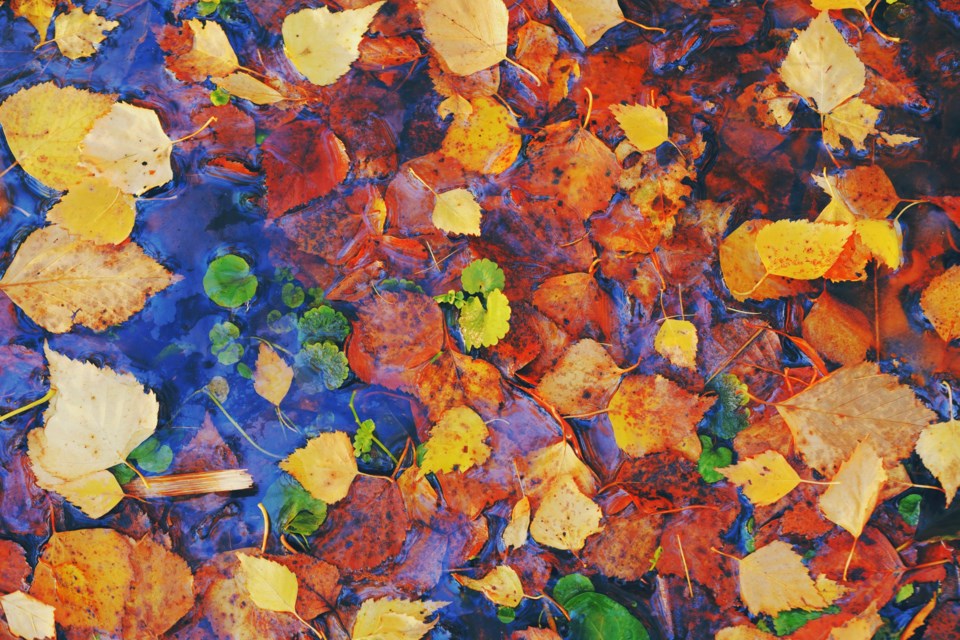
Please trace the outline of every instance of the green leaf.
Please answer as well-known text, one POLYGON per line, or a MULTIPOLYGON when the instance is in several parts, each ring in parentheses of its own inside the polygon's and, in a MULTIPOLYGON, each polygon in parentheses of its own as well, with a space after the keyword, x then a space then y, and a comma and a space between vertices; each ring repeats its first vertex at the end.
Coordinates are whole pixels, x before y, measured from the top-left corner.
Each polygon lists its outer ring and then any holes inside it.
POLYGON ((354 452, 355 457, 360 457, 370 452, 373 442, 373 438, 376 426, 374 420, 370 419, 365 419, 360 423, 353 440, 354 452))
MULTIPOLYGON (((210 93, 210 101, 215 106, 223 106, 229 103, 231 99, 231 94, 219 86, 210 93)), ((202 13, 198 10, 199 15, 210 15, 202 13)), ((208 3, 199 3, 202 5, 208 3)))
POLYGON ((326 341, 341 343, 345 340, 351 329, 349 321, 343 314, 328 306, 319 306, 305 312, 298 322, 301 342, 305 344, 326 341))
POLYGON ((290 312, 285 314, 280 311, 275 309, 270 311, 267 316, 267 326, 272 332, 280 334, 286 333, 298 329, 298 320, 296 312, 290 312))
POLYGON ((220 0, 202 0, 197 3, 197 12, 199 16, 204 17, 211 15, 219 8, 220 0))
POLYGON ((232 342, 217 354, 218 361, 222 364, 228 366, 237 363, 242 357, 244 353, 244 348, 240 343, 232 342))
POLYGON ((239 337, 240 333, 239 329, 234 323, 227 321, 228 322, 219 323, 213 326, 209 332, 208 336, 211 343, 211 351, 215 354, 223 350, 226 346, 239 337))
POLYGON ((913 583, 907 583, 901 587, 895 597, 895 602, 899 604, 909 598, 913 595, 915 591, 915 587, 913 583))
POLYGON ((574 573, 563 577, 558 580, 553 589, 553 596, 561 606, 566 607, 566 603, 575 597, 583 593, 593 592, 595 589, 590 579, 583 575, 574 573))
POLYGON ((315 498, 292 477, 284 475, 271 485, 264 497, 264 505, 273 516, 274 525, 280 533, 288 533, 306 536, 312 535, 324 523, 327 512, 327 505, 322 501, 315 498))
POLYGON ((136 473, 126 465, 120 464, 110 468, 109 470, 114 476, 119 484, 123 485, 129 483, 136 477, 136 473))
POLYGON ((809 621, 817 619, 828 613, 830 614, 839 613, 840 609, 836 606, 832 606, 825 609, 813 611, 809 611, 801 609, 796 609, 782 612, 772 620, 774 633, 778 636, 784 636, 793 633, 809 621))
POLYGON ((210 263, 203 279, 203 287, 208 297, 218 305, 228 308, 236 308, 250 301, 256 293, 258 284, 257 278, 251 273, 249 265, 245 259, 237 255, 229 254, 216 259, 210 263))
POLYGON ((253 372, 247 364, 241 362, 237 364, 237 373, 244 378, 249 379, 253 379, 253 372))
POLYGON ((283 285, 281 292, 281 298, 284 304, 291 308, 296 308, 300 306, 305 302, 306 296, 304 289, 296 284, 288 282, 283 285))
POLYGON ((450 304, 454 306, 458 309, 462 309, 465 302, 464 292, 451 290, 444 294, 433 297, 439 304, 450 304))
POLYGON ((698 462, 698 470, 705 482, 710 483, 716 483, 725 477, 714 470, 719 467, 726 467, 732 463, 733 452, 728 448, 722 447, 714 448, 712 439, 709 436, 701 435, 699 436, 702 446, 702 452, 698 462))
POLYGON ((516 619, 516 610, 513 608, 505 606, 499 606, 497 609, 497 617, 503 624, 508 624, 512 622, 516 619))
POLYGON ((570 637, 579 640, 649 640, 649 634, 643 625, 630 612, 627 608, 605 595, 593 592, 579 594, 568 601, 566 608, 571 618, 570 627, 570 637))
POLYGON ((898 510, 905 522, 911 526, 915 527, 919 524, 920 508, 922 497, 920 494, 910 494, 901 499, 898 504, 898 510))
POLYGON ((138 466, 144 471, 152 473, 161 473, 167 470, 170 466, 173 460, 173 451, 168 445, 162 445, 154 450, 149 455, 138 457, 136 460, 138 466))
POLYGON ((305 345, 295 358, 296 378, 302 389, 308 393, 317 393, 324 389, 331 390, 339 388, 346 380, 349 374, 349 365, 346 357, 335 344, 330 341, 305 345))
POLYGON ((486 294, 498 289, 502 289, 505 285, 505 274, 495 262, 485 258, 471 262, 461 273, 461 280, 464 291, 475 294, 480 293, 486 294))
POLYGON ((485 309, 478 297, 471 298, 462 308, 459 322, 466 349, 482 346, 492 346, 505 336, 509 329, 509 322, 511 315, 511 310, 508 298, 498 289, 493 291, 487 296, 485 309))

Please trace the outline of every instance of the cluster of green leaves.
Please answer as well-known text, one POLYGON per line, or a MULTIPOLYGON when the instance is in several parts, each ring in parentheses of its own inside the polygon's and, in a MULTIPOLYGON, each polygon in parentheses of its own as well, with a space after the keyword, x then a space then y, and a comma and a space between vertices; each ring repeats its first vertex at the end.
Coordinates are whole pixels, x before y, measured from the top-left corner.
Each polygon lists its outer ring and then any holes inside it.
POLYGON ((705 482, 713 484, 720 481, 724 477, 715 469, 725 467, 731 464, 733 459, 733 453, 731 449, 721 446, 716 446, 713 439, 707 435, 698 435, 702 446, 702 452, 698 462, 698 470, 705 482))
POLYGON ((495 345, 509 330, 509 322, 511 314, 509 300, 502 290, 505 285, 505 274, 496 263, 485 258, 471 262, 461 273, 462 290, 458 291, 452 290, 435 298, 439 303, 452 305, 460 311, 459 327, 466 349, 495 345))
POLYGON ((567 636, 581 640, 649 640, 649 634, 641 622, 634 617, 626 607, 606 595, 596 592, 593 584, 590 579, 580 574, 570 574, 559 579, 553 590, 553 597, 570 615, 570 632, 567 636))
POLYGON ((264 504, 271 516, 275 528, 279 534, 290 534, 307 537, 316 532, 326 519, 327 511, 327 503, 313 497, 297 480, 288 475, 283 475, 272 484, 264 496, 264 504))
POLYGON ((239 2, 239 0, 200 0, 197 4, 197 14, 202 17, 209 17, 215 14, 220 17, 227 19, 232 18, 231 13, 239 2))
POLYGON ((236 365, 238 374, 247 378, 252 378, 252 371, 249 366, 240 361, 246 351, 240 339, 241 332, 239 327, 231 321, 224 321, 213 326, 208 334, 211 352, 216 355, 219 363, 226 366, 236 365))

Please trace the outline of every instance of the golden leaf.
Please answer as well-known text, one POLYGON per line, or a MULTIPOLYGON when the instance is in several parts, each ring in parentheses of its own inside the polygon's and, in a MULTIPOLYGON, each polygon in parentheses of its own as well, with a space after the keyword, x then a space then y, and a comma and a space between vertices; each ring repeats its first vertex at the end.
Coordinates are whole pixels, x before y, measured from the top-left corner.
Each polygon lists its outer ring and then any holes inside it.
POLYGON ((579 459, 568 442, 562 440, 554 444, 546 446, 532 453, 524 463, 525 468, 522 478, 527 496, 540 497, 552 487, 567 478, 573 481, 585 495, 592 496, 596 493, 599 485, 596 475, 583 461, 579 459))
POLYGON ((136 214, 135 199, 101 178, 89 178, 71 188, 47 213, 47 222, 58 225, 79 239, 92 241, 98 244, 120 244, 128 237, 133 228, 136 214))
POLYGON ((505 565, 496 567, 480 580, 454 574, 454 578, 462 585, 473 590, 480 591, 494 604, 506 607, 517 607, 524 598, 523 586, 518 575, 514 569, 505 565))
POLYGON ((329 504, 337 502, 346 496, 353 481, 359 472, 351 440, 345 432, 322 433, 308 441, 305 447, 297 449, 278 465, 297 479, 312 496, 329 504))
POLYGON ((753 626, 744 624, 733 627, 727 627, 718 631, 714 637, 714 640, 776 640, 777 636, 762 631, 753 626))
POLYGON ((756 247, 762 261, 768 272, 773 275, 806 280, 816 279, 824 275, 837 260, 841 254, 845 244, 853 231, 850 226, 811 222, 804 220, 781 220, 765 226, 758 231, 756 239, 756 247))
POLYGON ((253 377, 254 387, 256 393, 275 406, 279 406, 289 391, 294 375, 293 369, 279 356, 273 348, 266 344, 261 343, 259 348, 258 357, 253 377))
POLYGON ((137 244, 129 243, 122 246, 99 245, 73 237, 62 228, 51 226, 34 231, 22 244, 0 281, 0 290, 7 294, 28 316, 48 331, 62 334, 77 324, 99 331, 124 321, 143 308, 148 297, 178 280, 152 259, 137 244))
POLYGON ((257 79, 247 73, 238 71, 226 77, 213 79, 214 83, 220 88, 236 97, 250 101, 254 104, 261 105, 274 104, 287 99, 272 87, 257 79))
POLYGON ((0 601, 10 632, 26 640, 38 640, 56 637, 54 613, 55 608, 21 591, 16 591, 0 597, 0 601))
POLYGON ((825 143, 836 149, 842 149, 841 137, 848 139, 853 145, 855 149, 862 151, 866 150, 865 142, 866 136, 878 133, 875 125, 881 111, 859 98, 855 98, 843 104, 824 116, 823 125, 823 138, 825 143))
POLYGON ((550 486, 542 498, 530 526, 530 535, 541 544, 559 549, 574 551, 580 550, 588 537, 602 530, 600 524, 602 512, 599 506, 582 492, 572 478, 563 476, 550 486))
POLYGON ((59 88, 52 81, 20 90, 0 105, 0 120, 8 145, 17 161, 25 171, 43 183, 55 189, 66 190, 90 176, 90 170, 80 165, 79 146, 96 121, 109 112, 116 96, 95 93, 70 87, 59 88))
POLYGON ((929 319, 940 338, 948 342, 960 337, 960 266, 954 266, 932 279, 923 292, 919 300, 925 316, 929 319))
MULTIPOLYGON (((900 200, 895 188, 883 168, 878 165, 864 165, 848 169, 838 174, 823 176, 814 173, 813 177, 818 186, 852 214, 855 219, 868 220, 866 219, 883 220, 893 212, 900 200)), ((834 222, 854 222, 854 219, 838 219, 834 222)))
POLYGON ((677 366, 692 369, 696 369, 696 360, 698 341, 698 335, 695 325, 690 321, 679 319, 667 318, 663 322, 655 338, 654 345, 657 352, 673 364, 677 366))
POLYGON ((591 339, 583 339, 571 345, 553 368, 541 377, 535 392, 563 414, 581 414, 603 409, 608 403, 610 395, 617 385, 623 372, 616 364, 602 345, 591 339))
POLYGON ((616 105, 611 105, 610 109, 630 143, 640 151, 649 151, 655 149, 669 139, 667 115, 661 108, 636 104, 632 105, 616 105))
POLYGON ((951 503, 960 487, 960 422, 954 419, 945 422, 934 424, 926 427, 919 437, 916 446, 916 450, 924 464, 933 474, 941 484, 945 492, 947 507, 951 503))
POLYGON ((287 567, 276 562, 263 558, 251 556, 243 553, 237 553, 240 564, 238 575, 254 603, 259 607, 271 611, 284 612, 296 614, 295 610, 299 585, 296 575, 287 567))
POLYGON ((123 621, 123 638, 152 638, 162 635, 194 607, 193 576, 189 567, 183 558, 148 537, 144 537, 138 542, 131 541, 130 563, 133 570, 133 575, 130 593, 126 600, 123 621))
POLYGON ((820 497, 819 504, 821 512, 830 520, 843 528, 857 538, 862 534, 863 528, 877 504, 880 491, 887 477, 882 460, 868 439, 858 445, 848 460, 843 463, 827 489, 820 497))
POLYGON ((79 7, 75 7, 66 13, 58 15, 54 22, 55 28, 55 40, 62 55, 73 60, 94 55, 99 44, 106 38, 106 34, 119 26, 119 22, 106 19, 94 12, 86 13, 79 7))
POLYGON ((870 4, 871 0, 811 0, 811 4, 814 8, 824 12, 830 10, 854 9, 866 15, 866 6, 870 4))
POLYGON ((177 58, 177 67, 193 72, 198 79, 204 79, 208 76, 217 77, 227 76, 237 70, 239 66, 239 61, 222 27, 217 22, 192 19, 183 21, 193 34, 193 40, 191 50, 177 58))
POLYGON ((447 157, 454 158, 467 170, 487 174, 499 174, 506 170, 515 162, 522 147, 522 141, 517 120, 507 108, 492 98, 482 96, 471 99, 468 104, 469 111, 463 115, 464 107, 458 103, 454 103, 446 108, 456 109, 458 112, 446 133, 440 149, 447 157))
POLYGON ((592 47, 610 29, 625 21, 617 0, 552 0, 554 5, 577 36, 586 47, 592 47))
POLYGON ((531 510, 530 501, 527 496, 523 496, 514 506, 512 510, 510 519, 503 531, 502 538, 504 547, 508 549, 521 547, 526 543, 528 535, 531 516, 531 510))
POLYGON ((756 239, 762 229, 775 223, 766 220, 759 219, 745 222, 724 239, 719 246, 719 257, 723 279, 732 296, 737 300, 742 301, 747 299, 762 300, 790 296, 805 292, 811 289, 811 284, 803 280, 789 279, 768 274, 757 250, 756 239))
POLYGON ((755 506, 763 506, 773 504, 789 493, 799 484, 801 479, 796 472, 779 452, 771 450, 741 461, 734 465, 716 469, 716 471, 741 488, 746 496, 755 506))
POLYGON ((449 603, 436 601, 414 601, 390 598, 382 598, 374 600, 366 600, 362 603, 352 630, 352 640, 420 640, 435 626, 436 620, 427 622, 425 619, 449 603))
POLYGON ((15 15, 27 19, 35 28, 38 32, 41 41, 45 40, 49 24, 57 4, 56 0, 11 0, 11 7, 15 15))
POLYGON ((424 444, 426 451, 421 462, 421 474, 457 471, 463 472, 475 466, 483 464, 490 457, 491 449, 484 441, 490 434, 488 429, 482 418, 473 410, 464 406, 448 409, 432 429, 429 438, 424 444))
POLYGON ((899 223, 894 220, 859 220, 854 223, 855 232, 863 245, 869 252, 872 258, 891 269, 895 270, 899 268, 903 262, 902 247, 902 235, 899 223))
POLYGON ((434 207, 432 215, 432 223, 443 232, 479 236, 481 232, 480 225, 483 213, 473 194, 468 189, 458 188, 436 194, 434 207))
POLYGON ((763 614, 774 616, 783 611, 792 609, 815 610, 824 608, 829 605, 817 588, 807 569, 803 564, 801 556, 795 553, 789 544, 776 540, 742 559, 739 563, 739 579, 741 598, 752 615, 763 614))
POLYGON ((467 76, 498 64, 506 59, 507 51, 509 14, 503 0, 419 0, 418 5, 425 36, 436 53, 453 74, 467 76))
POLYGON ((333 84, 350 70, 352 63, 358 59, 360 42, 377 12, 385 2, 380 1, 358 9, 347 9, 333 14, 325 7, 305 9, 291 14, 284 19, 282 29, 284 52, 294 65, 311 83, 322 86, 333 84))

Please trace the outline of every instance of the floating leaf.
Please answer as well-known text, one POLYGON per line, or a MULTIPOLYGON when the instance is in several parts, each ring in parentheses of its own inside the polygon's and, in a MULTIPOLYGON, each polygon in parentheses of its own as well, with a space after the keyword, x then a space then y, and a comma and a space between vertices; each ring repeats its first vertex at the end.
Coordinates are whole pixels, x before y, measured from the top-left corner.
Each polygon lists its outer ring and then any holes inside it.
POLYGON ((10 632, 26 640, 37 640, 56 637, 54 614, 54 608, 21 591, 16 591, 0 597, 0 601, 10 632))
POLYGON ((858 445, 849 458, 840 467, 831 484, 821 496, 819 501, 820 509, 826 517, 846 530, 856 538, 860 536, 878 501, 881 489, 887 477, 882 460, 876 452, 869 439, 858 445))
POLYGON ((419 0, 418 5, 425 36, 439 57, 454 74, 467 76, 486 69, 503 61, 507 55, 509 14, 503 0, 419 0))
POLYGON ((441 146, 442 153, 447 157, 456 159, 467 171, 496 175, 501 173, 514 164, 522 147, 522 140, 516 118, 505 106, 491 97, 481 96, 471 99, 467 104, 469 110, 463 115, 457 114, 446 133, 441 146))
POLYGON ((821 609, 829 605, 816 586, 800 556, 794 552, 789 544, 776 540, 742 559, 739 563, 739 580, 742 600, 752 615, 763 614, 774 616, 783 611, 794 609, 812 610, 821 609))
POLYGON ((649 635, 644 627, 630 612, 627 608, 605 595, 595 592, 593 585, 587 577, 577 574, 571 574, 560 579, 554 587, 554 597, 567 611, 571 617, 570 628, 571 637, 587 640, 648 640, 649 635))
POLYGON ((498 289, 489 293, 486 297, 486 308, 481 302, 479 298, 475 297, 466 302, 461 310, 459 322, 466 349, 494 345, 508 333, 511 310, 508 298, 498 289))
POLYGON ((256 276, 251 273, 250 266, 244 258, 233 254, 229 254, 217 258, 209 264, 203 279, 204 291, 211 300, 221 306, 228 308, 237 308, 250 301, 257 291, 258 283, 256 276))
POLYGON ((475 260, 461 271, 461 280, 464 291, 471 294, 488 294, 498 289, 503 289, 505 285, 505 275, 502 269, 494 262, 485 258, 479 260, 475 260))
POLYGON ((618 367, 602 345, 590 338, 574 343, 563 355, 554 367, 543 376, 536 388, 536 393, 563 414, 583 414, 601 410, 607 406, 610 395, 619 383, 623 370, 618 367))
POLYGON ((530 527, 530 535, 541 544, 559 549, 577 551, 583 547, 587 538, 603 529, 600 525, 602 514, 600 507, 582 492, 575 482, 567 476, 560 478, 549 487, 541 500, 530 527))
POLYGON ((366 600, 362 603, 352 630, 352 640, 420 640, 436 625, 436 619, 427 623, 426 618, 449 603, 434 601, 412 601, 404 599, 382 598, 373 600, 366 600))
POLYGON ((213 80, 219 89, 238 98, 247 100, 258 105, 270 105, 286 100, 284 96, 275 89, 247 73, 238 71, 224 77, 213 80))
POLYGON ((342 343, 350 332, 350 324, 345 316, 331 307, 324 305, 310 309, 303 313, 297 323, 300 339, 302 343, 330 341, 342 343))
POLYGON ((657 107, 634 104, 632 105, 611 105, 610 109, 626 136, 628 141, 640 151, 651 151, 669 140, 667 115, 661 108, 657 107))
POLYGON ((954 419, 945 422, 934 424, 925 428, 918 438, 916 445, 916 450, 924 464, 933 474, 941 484, 945 492, 947 506, 951 503, 960 487, 960 422, 954 419))
POLYGON ((586 47, 590 47, 597 43, 608 30, 624 22, 624 16, 617 0, 552 0, 554 5, 577 36, 586 47))
POLYGON ((440 230, 450 233, 479 236, 481 232, 480 225, 483 213, 472 192, 463 188, 458 188, 439 193, 435 197, 435 203, 432 216, 432 222, 440 230))
POLYGON ((948 342, 960 337, 960 266, 954 266, 932 279, 923 292, 920 299, 920 303, 925 315, 930 321, 940 338, 948 342))
POLYGON ((748 459, 742 460, 735 465, 718 469, 717 472, 739 486, 754 505, 761 506, 773 504, 792 491, 800 482, 800 477, 783 456, 778 452, 770 450, 748 459))
POLYGON ((56 0, 11 0, 10 5, 15 15, 26 19, 34 26, 38 33, 42 42, 45 39, 51 18, 57 5, 56 0))
POLYGON ((280 463, 280 467, 297 479, 312 496, 330 505, 346 497, 353 481, 359 472, 350 439, 346 433, 337 431, 330 433, 323 433, 308 441, 305 447, 298 449, 280 463))
POLYGON ((283 565, 267 559, 239 553, 237 555, 240 562, 240 570, 238 574, 251 598, 258 607, 271 611, 291 613, 295 614, 298 589, 298 581, 296 576, 290 569, 283 565))
POLYGON ((850 226, 811 222, 802 220, 798 221, 781 220, 765 226, 758 231, 756 238, 756 248, 768 274, 805 280, 815 279, 824 275, 841 255, 845 244, 853 231, 850 226))
POLYGON ((253 380, 255 392, 275 406, 279 406, 289 391, 294 375, 293 369, 281 358, 273 348, 261 342, 259 349, 253 380))
POLYGON ((866 151, 865 139, 870 135, 879 133, 875 126, 881 111, 859 98, 854 98, 836 108, 823 118, 823 134, 824 142, 835 149, 842 149, 841 137, 849 140, 856 150, 866 151))
POLYGON ((686 368, 695 369, 698 340, 696 326, 689 321, 680 319, 666 318, 663 322, 655 338, 654 345, 657 352, 675 365, 686 368))
POLYGON ((309 393, 316 393, 326 390, 334 390, 343 385, 349 375, 348 361, 346 356, 337 345, 328 341, 308 344, 295 357, 295 376, 302 389, 309 393))
POLYGON ((475 466, 481 465, 490 457, 491 449, 484 441, 489 437, 489 430, 481 417, 470 408, 461 406, 452 408, 445 412, 438 423, 431 430, 429 439, 424 443, 426 451, 421 462, 421 474, 458 471, 464 472, 475 466))
POLYGON ((136 214, 135 199, 101 178, 90 178, 73 187, 47 212, 47 222, 58 225, 79 239, 92 241, 98 244, 121 244, 129 235, 133 228, 136 214))
POLYGON ((526 543, 528 535, 530 522, 531 510, 530 500, 527 496, 523 496, 514 506, 511 512, 511 516, 506 526, 503 531, 502 538, 504 546, 508 549, 521 547, 526 543))
POLYGON ((86 13, 81 7, 74 7, 68 12, 58 15, 54 22, 55 28, 55 40, 60 51, 65 57, 73 60, 94 55, 100 43, 106 38, 106 34, 119 26, 119 22, 106 19, 94 12, 86 13))
POLYGON ((517 607, 522 601, 524 597, 523 587, 519 577, 514 569, 506 565, 496 567, 481 579, 475 579, 454 574, 455 579, 461 584, 467 588, 482 592, 494 604, 507 607, 517 607))

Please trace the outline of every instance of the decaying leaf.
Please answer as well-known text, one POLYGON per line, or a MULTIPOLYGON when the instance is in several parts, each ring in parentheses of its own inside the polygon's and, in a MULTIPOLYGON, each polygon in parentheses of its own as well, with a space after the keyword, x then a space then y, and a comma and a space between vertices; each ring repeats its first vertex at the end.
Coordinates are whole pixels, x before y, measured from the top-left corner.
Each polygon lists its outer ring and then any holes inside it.
POLYGON ((296 450, 280 463, 280 467, 295 478, 316 498, 330 504, 340 501, 348 494, 350 487, 358 473, 358 469, 352 443, 348 435, 343 432, 338 432, 322 433, 308 441, 305 447, 296 450))
POLYGON ((0 605, 6 618, 10 631, 24 640, 38 640, 55 637, 56 633, 53 607, 21 591, 16 591, 0 597, 0 605))
POLYGON ((100 43, 107 37, 107 33, 119 26, 119 22, 106 19, 94 12, 86 13, 79 7, 74 7, 68 12, 58 15, 54 22, 55 28, 55 40, 59 49, 64 56, 73 60, 94 55, 100 43))
POLYGON ((437 620, 427 621, 427 618, 448 603, 433 601, 414 601, 390 598, 382 598, 373 600, 366 600, 362 603, 352 630, 352 640, 421 640, 435 625, 437 620))
POLYGON ((960 266, 954 266, 931 280, 921 296, 920 303, 924 313, 931 323, 939 336, 946 341, 952 341, 960 336, 960 266))
POLYGON ((481 579, 476 579, 454 574, 455 579, 461 584, 467 588, 482 592, 491 602, 500 606, 509 607, 517 607, 524 598, 523 586, 518 575, 514 569, 506 565, 501 565, 496 567, 481 579))
POLYGON ((562 476, 551 484, 541 499, 530 526, 530 534, 537 542, 555 548, 576 551, 582 548, 587 538, 601 530, 602 513, 600 507, 582 492, 575 481, 568 476, 562 476))
POLYGON ((237 97, 251 102, 258 105, 266 105, 278 103, 284 100, 284 96, 275 89, 247 73, 238 71, 224 77, 213 80, 219 88, 237 97))
POLYGON ((881 111, 859 98, 853 98, 826 115, 823 120, 823 134, 824 142, 830 146, 839 149, 843 148, 841 138, 848 139, 855 149, 862 151, 866 150, 865 140, 867 136, 879 133, 875 126, 881 111))
POLYGON ((752 615, 763 614, 775 616, 781 612, 793 609, 813 610, 825 608, 830 604, 818 590, 800 556, 785 542, 776 540, 741 559, 739 563, 739 580, 742 600, 752 615))
POLYGON ((484 441, 490 436, 489 431, 481 416, 468 407, 453 407, 444 413, 437 424, 431 430, 429 439, 424 443, 426 450, 421 463, 421 474, 457 471, 464 472, 473 467, 484 463, 490 457, 491 449, 484 441))
POLYGON ((522 147, 522 140, 516 118, 507 108, 495 99, 485 96, 476 97, 468 101, 456 95, 465 105, 453 99, 458 111, 444 137, 440 150, 448 157, 455 158, 466 170, 489 174, 500 174, 514 164, 522 147))
POLYGON ((135 199, 102 178, 90 178, 73 187, 47 212, 47 222, 58 225, 81 240, 89 240, 98 244, 121 244, 129 235, 133 228, 136 214, 135 199))
POLYGON ((253 380, 255 392, 272 404, 279 406, 289 391, 295 372, 271 346, 261 343, 259 349, 253 380))
POLYGON ((449 70, 458 75, 467 76, 486 69, 506 59, 509 15, 503 0, 419 0, 418 5, 425 36, 449 70))
POLYGON ((45 39, 51 18, 56 7, 56 0, 11 0, 10 5, 15 15, 26 19, 34 26, 38 33, 41 41, 45 39))
POLYGON ((765 226, 758 231, 756 238, 756 247, 761 259, 769 274, 791 278, 806 280, 815 279, 824 275, 839 258, 852 231, 849 226, 810 222, 801 220, 795 221, 782 220, 765 226))
POLYGON ((930 425, 923 430, 917 441, 916 450, 924 464, 933 474, 941 484, 945 492, 947 506, 951 503, 960 487, 960 423, 955 418, 948 421, 930 425))
POLYGON ((746 496, 755 506, 763 506, 775 503, 794 489, 800 482, 800 477, 784 457, 778 452, 770 450, 727 467, 717 468, 716 471, 741 488, 746 496))
POLYGON ((820 509, 826 517, 846 530, 856 538, 860 536, 878 501, 881 489, 887 477, 882 461, 868 438, 856 447, 848 460, 841 465, 831 484, 821 496, 819 501, 820 509))
POLYGON ((564 415, 587 413, 600 410, 607 406, 611 394, 623 373, 601 344, 590 338, 574 343, 564 354, 555 367, 544 375, 536 388, 537 393, 564 415))

